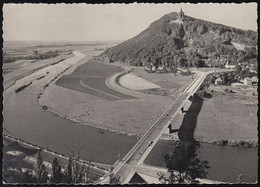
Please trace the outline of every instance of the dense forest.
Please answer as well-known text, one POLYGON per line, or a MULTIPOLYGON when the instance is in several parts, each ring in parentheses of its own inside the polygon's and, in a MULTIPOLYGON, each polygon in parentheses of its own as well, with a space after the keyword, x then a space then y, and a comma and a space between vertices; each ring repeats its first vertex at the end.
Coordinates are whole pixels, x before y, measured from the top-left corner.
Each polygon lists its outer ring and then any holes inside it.
POLYGON ((119 61, 129 65, 142 66, 152 68, 152 66, 159 67, 167 67, 171 69, 178 67, 201 67, 208 66, 223 67, 228 61, 231 66, 240 63, 257 64, 257 43, 258 37, 257 32, 249 30, 243 30, 206 21, 197 19, 187 16, 181 16, 177 13, 173 12, 166 15, 154 22, 145 30, 138 35, 116 46, 110 48, 103 52, 98 58, 103 61, 111 63, 115 61, 119 61))

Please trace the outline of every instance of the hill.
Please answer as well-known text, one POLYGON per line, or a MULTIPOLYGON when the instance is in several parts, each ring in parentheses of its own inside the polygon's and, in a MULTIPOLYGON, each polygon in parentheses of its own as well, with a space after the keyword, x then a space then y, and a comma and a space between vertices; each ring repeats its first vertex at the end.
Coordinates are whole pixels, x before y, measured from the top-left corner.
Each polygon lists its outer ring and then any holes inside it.
POLYGON ((243 30, 194 18, 187 16, 182 12, 179 13, 173 12, 164 16, 158 20, 150 24, 148 28, 136 36, 116 46, 109 48, 102 53, 98 58, 103 61, 111 63, 112 62, 119 61, 130 65, 141 66, 145 66, 150 70, 153 66, 158 67, 164 67, 168 69, 173 69, 177 67, 190 67, 194 66, 198 67, 209 66, 214 66, 218 67, 222 66, 228 62, 231 64, 245 63, 252 64, 257 64, 257 43, 258 37, 256 32, 249 30, 243 30))

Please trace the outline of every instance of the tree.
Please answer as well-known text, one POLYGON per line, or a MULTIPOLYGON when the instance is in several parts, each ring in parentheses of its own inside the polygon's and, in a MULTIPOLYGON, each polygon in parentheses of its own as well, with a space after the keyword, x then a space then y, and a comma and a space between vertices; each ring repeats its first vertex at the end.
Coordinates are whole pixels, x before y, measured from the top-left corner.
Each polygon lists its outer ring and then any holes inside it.
POLYGON ((199 34, 203 34, 207 32, 207 29, 204 24, 201 24, 201 25, 197 27, 197 31, 199 34))
POLYGON ((72 183, 73 182, 72 179, 72 160, 70 156, 68 160, 68 161, 64 174, 64 178, 66 183, 72 183))
POLYGON ((34 166, 35 170, 35 176, 38 184, 39 183, 46 183, 48 178, 48 175, 46 171, 45 170, 45 166, 44 166, 42 157, 40 152, 42 151, 38 151, 36 159, 36 162, 34 166))
POLYGON ((228 77, 227 73, 223 73, 222 76, 223 84, 226 85, 228 81, 228 77))
POLYGON ((197 56, 193 59, 194 61, 194 66, 197 67, 204 67, 205 65, 204 61, 203 61, 197 56))
POLYGON ((199 151, 200 143, 195 141, 191 142, 181 142, 179 141, 174 143, 173 150, 172 154, 170 156, 169 154, 165 155, 165 159, 166 167, 168 168, 169 176, 170 177, 165 177, 164 175, 160 174, 159 175, 159 180, 163 182, 164 183, 197 183, 197 178, 205 178, 207 174, 206 169, 210 168, 207 161, 202 161, 197 158, 199 151))
POLYGON ((235 67, 236 71, 239 72, 243 69, 242 68, 238 63, 235 67))
POLYGON ((185 32, 182 24, 179 26, 178 33, 177 35, 181 38, 183 38, 185 34, 185 32))
POLYGON ((67 183, 78 183, 82 182, 82 181, 84 174, 83 172, 85 168, 85 164, 81 164, 79 163, 80 159, 80 153, 82 149, 82 147, 78 148, 73 141, 72 147, 73 148, 71 148, 67 146, 71 153, 69 158, 67 167, 65 175, 66 180, 70 182, 67 183))
POLYGON ((89 173, 91 163, 92 161, 92 157, 91 160, 88 161, 87 173, 86 171, 85 176, 85 182, 88 183, 89 179, 89 175, 90 171, 89 173))
POLYGON ((52 176, 51 181, 54 183, 58 183, 63 182, 63 176, 61 171, 61 167, 59 163, 57 158, 56 157, 53 159, 52 168, 52 176))
POLYGON ((36 183, 37 181, 37 179, 33 176, 31 172, 28 171, 30 170, 26 170, 24 173, 25 182, 28 183, 36 183))

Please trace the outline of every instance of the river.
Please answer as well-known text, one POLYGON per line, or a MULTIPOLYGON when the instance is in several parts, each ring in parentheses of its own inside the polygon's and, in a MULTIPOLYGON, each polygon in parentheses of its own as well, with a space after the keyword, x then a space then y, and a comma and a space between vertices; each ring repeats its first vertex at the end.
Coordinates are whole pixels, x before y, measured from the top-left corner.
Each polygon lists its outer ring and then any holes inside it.
MULTIPOLYGON (((202 161, 208 161, 210 168, 206 171, 208 172, 207 179, 232 183, 237 181, 238 176, 242 173, 242 177, 241 182, 253 183, 256 182, 258 173, 258 149, 256 148, 235 147, 227 146, 222 146, 205 143, 200 143, 199 153, 198 158, 202 161)), ((170 149, 172 146, 172 140, 160 140, 155 146, 151 153, 149 154, 144 163, 156 166, 165 167, 164 158, 165 154, 170 153, 170 149)))

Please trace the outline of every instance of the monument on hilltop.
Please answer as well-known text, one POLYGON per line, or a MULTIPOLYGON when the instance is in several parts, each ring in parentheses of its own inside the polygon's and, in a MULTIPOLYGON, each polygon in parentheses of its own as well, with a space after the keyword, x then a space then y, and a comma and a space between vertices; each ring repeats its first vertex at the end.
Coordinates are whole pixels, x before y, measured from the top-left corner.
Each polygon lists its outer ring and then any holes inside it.
POLYGON ((184 17, 184 12, 182 11, 182 7, 179 13, 179 16, 182 21, 183 21, 184 17))

